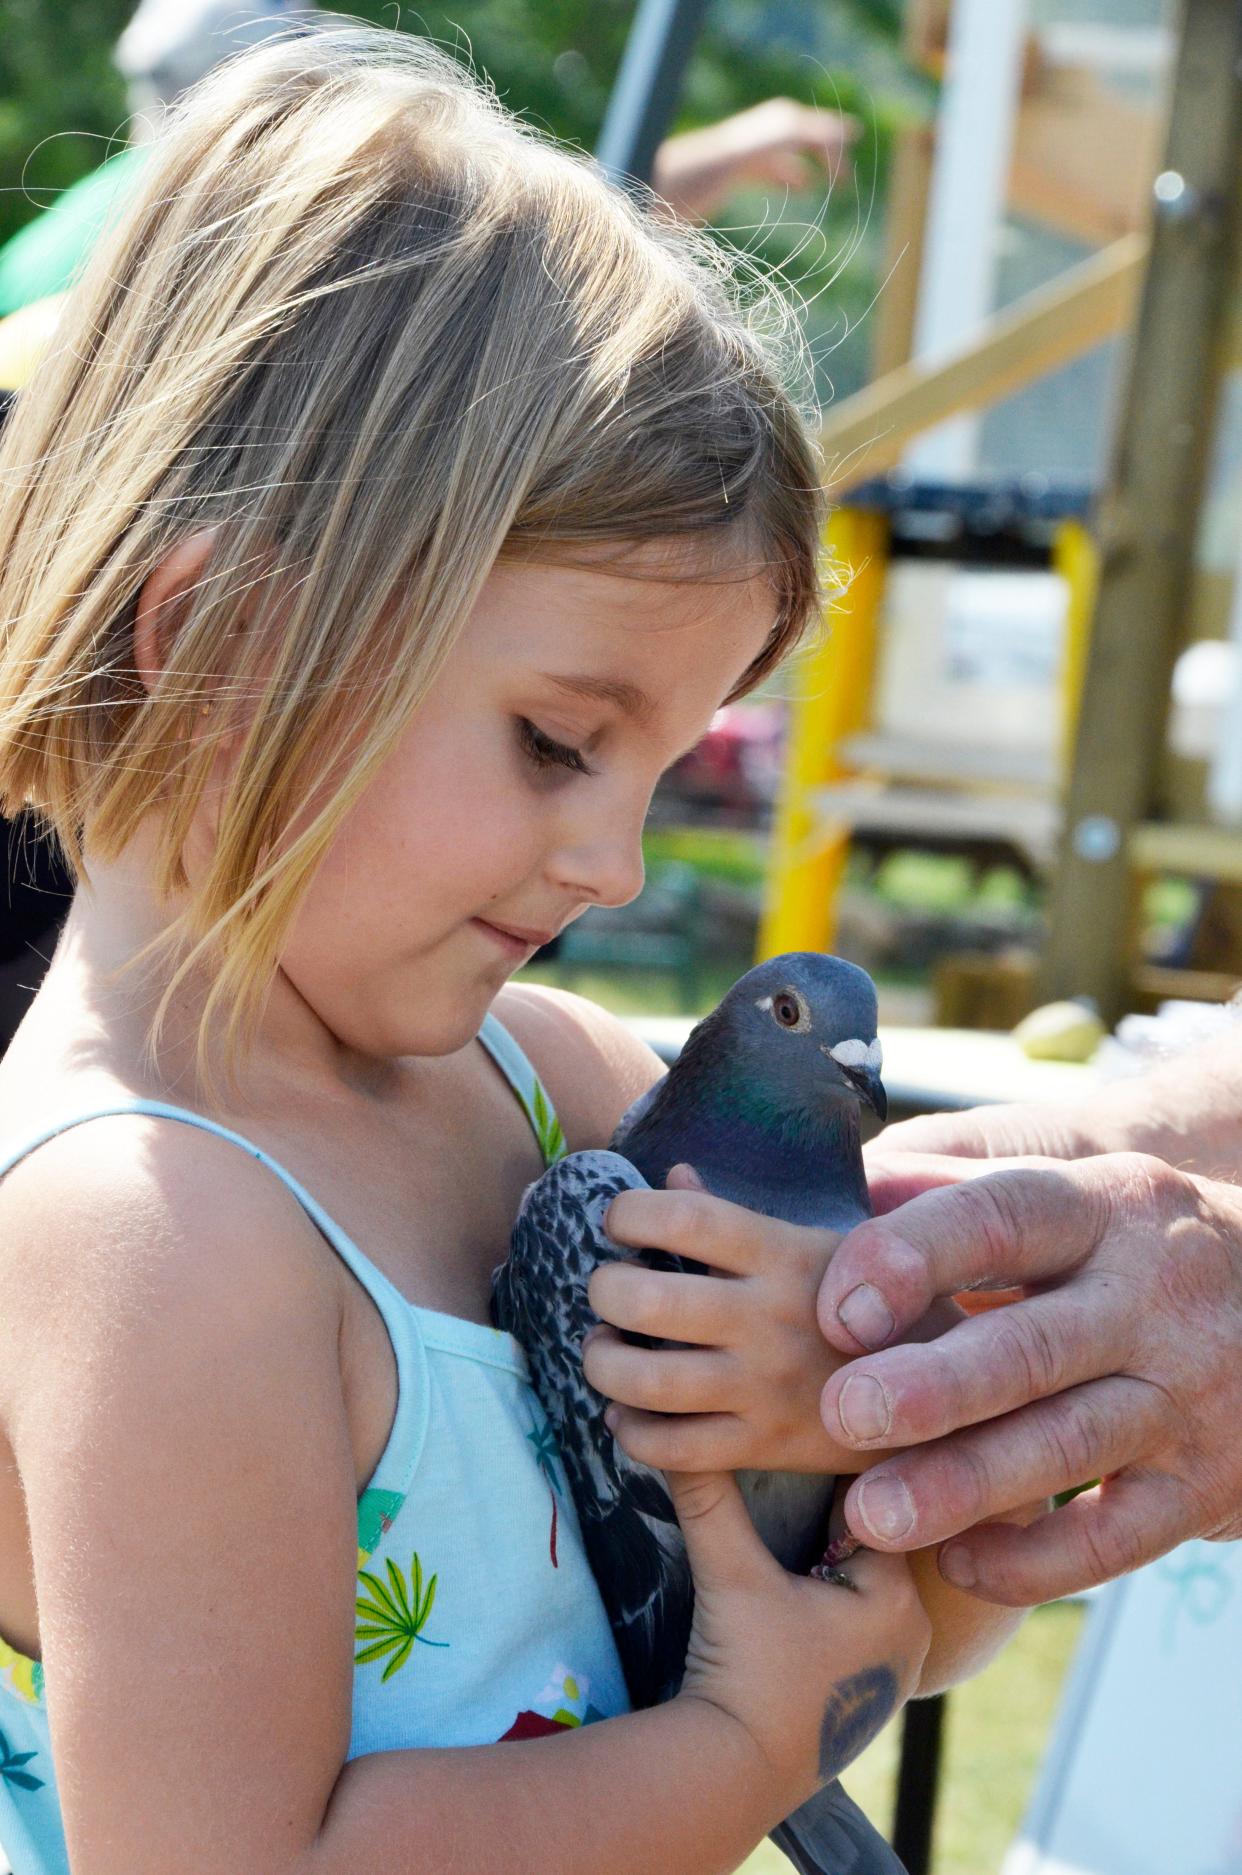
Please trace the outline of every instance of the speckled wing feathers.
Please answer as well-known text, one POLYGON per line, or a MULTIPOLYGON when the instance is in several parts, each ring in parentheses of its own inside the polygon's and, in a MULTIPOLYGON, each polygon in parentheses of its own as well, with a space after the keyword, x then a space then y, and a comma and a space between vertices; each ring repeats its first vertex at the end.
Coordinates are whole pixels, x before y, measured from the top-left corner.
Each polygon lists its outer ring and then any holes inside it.
POLYGON ((672 1696, 679 1685, 692 1618, 693 1594, 684 1541, 661 1476, 627 1457, 602 1421, 606 1403, 587 1383, 581 1369, 581 1341, 597 1320, 586 1297, 592 1270, 625 1254, 606 1236, 602 1221, 613 1198, 622 1190, 648 1188, 636 1170, 617 1153, 588 1150, 558 1161, 524 1194, 508 1257, 493 1279, 493 1315, 497 1325, 514 1334, 529 1355, 533 1383, 555 1432, 578 1513, 588 1557, 608 1611, 634 1703, 646 1706, 672 1696))

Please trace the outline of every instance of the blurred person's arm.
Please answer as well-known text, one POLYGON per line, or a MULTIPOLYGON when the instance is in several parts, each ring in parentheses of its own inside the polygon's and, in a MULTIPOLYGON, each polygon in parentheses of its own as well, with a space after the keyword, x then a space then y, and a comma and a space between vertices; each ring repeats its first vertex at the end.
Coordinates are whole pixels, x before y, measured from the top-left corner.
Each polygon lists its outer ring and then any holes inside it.
POLYGON ((652 174, 652 187, 684 220, 706 219, 733 189, 743 185, 769 184, 796 192, 824 184, 826 170, 829 183, 849 173, 849 151, 862 129, 856 120, 837 112, 803 105, 786 98, 773 98, 712 125, 667 139, 657 151, 652 174))

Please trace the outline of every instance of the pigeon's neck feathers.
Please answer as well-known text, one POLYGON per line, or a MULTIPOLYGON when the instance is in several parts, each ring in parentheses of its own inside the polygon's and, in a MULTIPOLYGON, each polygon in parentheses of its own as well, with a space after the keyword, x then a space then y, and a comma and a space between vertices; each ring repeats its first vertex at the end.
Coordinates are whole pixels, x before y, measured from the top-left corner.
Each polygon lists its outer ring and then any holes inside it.
POLYGON ((862 1161, 858 1103, 847 1092, 815 1109, 778 1099, 770 1090, 737 1072, 710 1032, 710 1021, 697 1027, 670 1073, 627 1116, 612 1143, 654 1187, 662 1187, 673 1164, 687 1163, 697 1171, 711 1192, 764 1213, 791 1221, 829 1225, 854 1221, 870 1213, 862 1161))

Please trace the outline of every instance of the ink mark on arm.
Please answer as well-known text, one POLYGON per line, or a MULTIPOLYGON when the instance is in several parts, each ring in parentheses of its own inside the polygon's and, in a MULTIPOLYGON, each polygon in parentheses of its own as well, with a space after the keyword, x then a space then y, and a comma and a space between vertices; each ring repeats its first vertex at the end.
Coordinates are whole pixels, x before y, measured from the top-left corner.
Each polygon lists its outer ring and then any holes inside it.
POLYGON ((831 1691, 826 1705, 821 1731, 819 1767, 821 1778, 826 1782, 838 1776, 876 1736, 896 1709, 898 1698, 898 1679, 890 1667, 871 1667, 849 1677, 831 1691))

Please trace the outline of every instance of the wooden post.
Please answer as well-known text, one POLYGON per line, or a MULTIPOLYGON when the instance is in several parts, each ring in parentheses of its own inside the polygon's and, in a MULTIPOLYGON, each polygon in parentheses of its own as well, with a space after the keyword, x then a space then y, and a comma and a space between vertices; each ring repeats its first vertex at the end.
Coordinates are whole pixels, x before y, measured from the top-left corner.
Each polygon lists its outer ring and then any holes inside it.
POLYGON ((1164 170, 1155 185, 1152 242, 1108 492, 1100 513, 1101 582, 1079 718, 1062 853, 1052 895, 1049 936, 1041 972, 1041 996, 1092 995, 1109 1021, 1127 1007, 1131 920, 1130 831, 1152 811, 1168 708, 1171 672, 1179 646, 1235 272, 1242 137, 1242 6, 1235 0, 1184 0, 1164 170))

